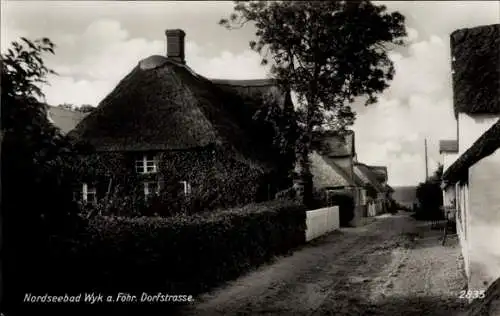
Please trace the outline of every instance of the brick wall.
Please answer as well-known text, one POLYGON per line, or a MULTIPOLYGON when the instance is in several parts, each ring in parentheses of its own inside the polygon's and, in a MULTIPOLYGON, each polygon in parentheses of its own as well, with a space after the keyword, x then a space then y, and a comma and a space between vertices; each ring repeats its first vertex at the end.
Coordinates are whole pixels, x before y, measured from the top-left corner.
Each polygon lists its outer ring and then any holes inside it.
POLYGON ((470 272, 469 289, 485 289, 493 281, 500 276, 500 149, 493 154, 483 159, 469 169, 469 194, 468 198, 469 210, 467 213, 466 236, 469 247, 470 272))

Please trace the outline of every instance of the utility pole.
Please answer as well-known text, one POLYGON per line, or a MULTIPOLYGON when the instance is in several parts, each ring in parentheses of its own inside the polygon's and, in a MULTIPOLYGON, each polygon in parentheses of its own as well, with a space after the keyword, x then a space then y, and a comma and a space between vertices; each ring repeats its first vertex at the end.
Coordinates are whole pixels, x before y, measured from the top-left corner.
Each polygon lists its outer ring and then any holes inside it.
POLYGON ((427 140, 426 137, 424 141, 425 151, 425 181, 429 180, 428 179, 428 159, 427 144, 427 140))

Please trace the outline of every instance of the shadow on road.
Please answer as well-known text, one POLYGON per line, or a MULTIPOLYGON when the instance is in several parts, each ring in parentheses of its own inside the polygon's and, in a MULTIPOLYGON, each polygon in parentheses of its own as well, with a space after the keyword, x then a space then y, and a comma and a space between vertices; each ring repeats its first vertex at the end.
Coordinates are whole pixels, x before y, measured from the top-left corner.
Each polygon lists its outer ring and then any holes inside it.
POLYGON ((324 310, 316 312, 312 315, 337 315, 341 316, 354 315, 384 315, 391 316, 395 315, 414 316, 455 316, 462 312, 466 306, 466 302, 461 300, 456 297, 451 297, 448 299, 441 299, 434 297, 427 297, 410 297, 392 298, 383 300, 376 304, 369 304, 351 299, 347 299, 345 306, 339 307, 341 309, 328 311, 324 310))

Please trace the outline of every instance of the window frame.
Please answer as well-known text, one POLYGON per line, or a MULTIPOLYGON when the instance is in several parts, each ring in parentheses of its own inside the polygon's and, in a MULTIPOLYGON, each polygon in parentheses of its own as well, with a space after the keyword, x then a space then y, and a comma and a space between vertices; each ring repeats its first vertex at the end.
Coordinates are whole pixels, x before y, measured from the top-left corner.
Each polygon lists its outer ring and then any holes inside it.
POLYGON ((188 181, 182 180, 184 181, 179 181, 179 183, 183 185, 183 192, 185 196, 190 195, 192 191, 190 183, 188 181))
POLYGON ((148 154, 143 154, 140 159, 138 158, 135 159, 135 169, 136 173, 141 174, 154 174, 158 172, 158 163, 157 159, 154 155, 148 154), (148 168, 152 168, 152 170, 148 170, 148 168))
POLYGON ((97 190, 95 186, 90 186, 86 183, 83 183, 82 186, 82 201, 86 203, 90 203, 94 204, 97 203, 97 190), (93 197, 92 201, 89 201, 89 195, 93 196, 93 197))
POLYGON ((146 180, 148 181, 143 181, 143 193, 145 198, 148 199, 153 196, 156 196, 160 194, 160 183, 159 181, 151 180, 146 180), (148 185, 152 185, 150 184, 156 185, 156 190, 153 190, 151 193, 148 186, 148 185))

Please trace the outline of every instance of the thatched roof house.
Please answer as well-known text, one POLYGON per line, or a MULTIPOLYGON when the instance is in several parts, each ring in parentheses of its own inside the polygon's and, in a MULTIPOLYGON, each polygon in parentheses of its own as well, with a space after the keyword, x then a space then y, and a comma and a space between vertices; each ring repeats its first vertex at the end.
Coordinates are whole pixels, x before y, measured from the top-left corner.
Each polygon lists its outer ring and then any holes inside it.
POLYGON ((290 93, 276 81, 271 79, 253 80, 231 80, 209 79, 194 72, 186 63, 184 52, 185 33, 181 30, 167 30, 167 56, 154 55, 141 60, 100 103, 91 113, 82 120, 70 134, 76 141, 83 141, 92 145, 95 150, 94 156, 108 156, 118 154, 127 158, 121 161, 127 166, 123 169, 139 175, 144 183, 144 194, 163 191, 162 186, 165 182, 182 183, 184 192, 191 192, 191 188, 206 192, 210 198, 227 197, 226 205, 251 202, 253 196, 270 196, 288 181, 282 179, 288 165, 287 161, 273 142, 277 127, 261 118, 261 113, 271 112, 282 118, 285 111, 294 111, 290 93))
POLYGON ((256 110, 264 105, 282 108, 292 106, 290 92, 283 90, 274 80, 219 80, 206 78, 196 73, 186 65, 184 58, 184 32, 180 30, 167 30, 167 57, 156 55, 143 59, 134 68, 98 106, 95 110, 78 125, 71 134, 78 139, 85 139, 99 151, 169 151, 194 149, 214 145, 223 147, 236 156, 264 168, 268 165, 269 160, 255 132, 251 127, 251 119, 256 110))

